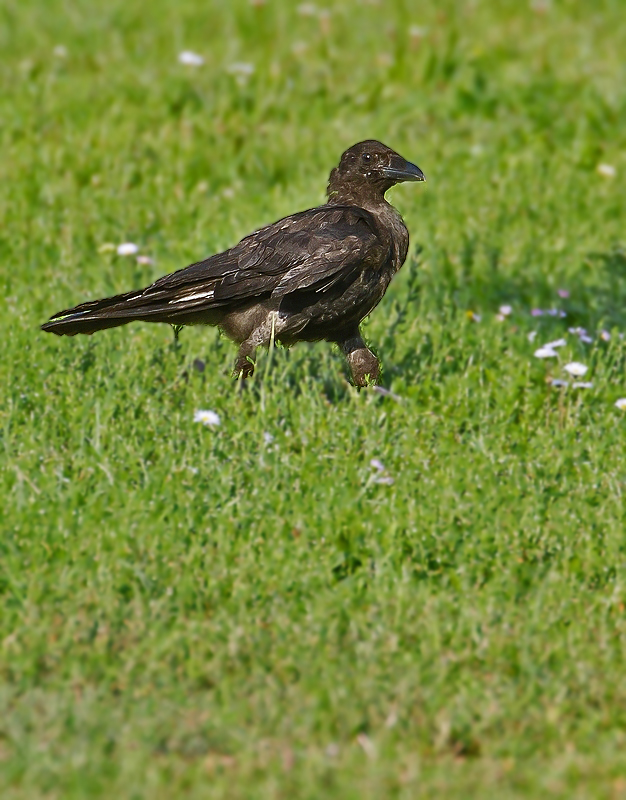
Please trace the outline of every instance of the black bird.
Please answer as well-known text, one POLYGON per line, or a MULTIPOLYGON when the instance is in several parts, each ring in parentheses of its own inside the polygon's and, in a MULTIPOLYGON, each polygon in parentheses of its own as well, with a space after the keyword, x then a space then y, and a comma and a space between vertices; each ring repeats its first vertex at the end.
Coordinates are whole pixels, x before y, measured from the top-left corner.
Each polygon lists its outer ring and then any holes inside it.
POLYGON ((391 280, 407 258, 409 233, 399 213, 384 199, 385 192, 398 182, 426 180, 421 170, 387 146, 373 139, 355 144, 343 153, 340 163, 330 174, 327 203, 286 217, 251 234, 230 249, 161 278, 148 287, 104 299, 88 302, 55 314, 41 329, 60 335, 90 334, 137 320, 168 323, 174 326, 196 324, 217 325, 240 346, 233 375, 244 378, 253 374, 256 348, 276 340, 288 347, 298 341, 326 340, 338 344, 347 358, 355 385, 362 386, 378 380, 380 369, 378 360, 365 344, 358 327, 381 300, 391 280))

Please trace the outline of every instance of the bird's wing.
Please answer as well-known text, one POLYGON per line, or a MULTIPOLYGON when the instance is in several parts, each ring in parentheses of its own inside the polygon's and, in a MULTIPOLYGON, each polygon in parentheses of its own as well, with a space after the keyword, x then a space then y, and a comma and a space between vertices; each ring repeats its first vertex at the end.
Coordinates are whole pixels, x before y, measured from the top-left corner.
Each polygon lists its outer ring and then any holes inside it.
POLYGON ((82 304, 54 315, 45 328, 59 333, 88 332, 135 319, 175 321, 199 314, 273 296, 309 303, 311 292, 321 294, 337 285, 345 287, 356 280, 361 272, 382 265, 389 253, 378 234, 373 216, 366 210, 350 206, 321 206, 285 218, 258 230, 243 239, 233 248, 161 278, 145 289, 82 304))
POLYGON ((216 290, 216 297, 248 297, 269 291, 275 298, 303 290, 321 292, 338 282, 355 275, 368 264, 375 265, 384 261, 387 249, 378 234, 373 216, 361 208, 344 206, 324 206, 290 216, 247 237, 237 245, 239 270, 221 280, 216 290))
POLYGON ((171 304, 192 305, 196 307, 221 306, 270 295, 280 297, 303 289, 321 291, 355 274, 369 264, 374 266, 385 259, 387 249, 378 235, 374 218, 367 210, 349 206, 322 206, 286 217, 247 236, 231 249, 159 279, 143 292, 144 300, 162 298, 171 304))

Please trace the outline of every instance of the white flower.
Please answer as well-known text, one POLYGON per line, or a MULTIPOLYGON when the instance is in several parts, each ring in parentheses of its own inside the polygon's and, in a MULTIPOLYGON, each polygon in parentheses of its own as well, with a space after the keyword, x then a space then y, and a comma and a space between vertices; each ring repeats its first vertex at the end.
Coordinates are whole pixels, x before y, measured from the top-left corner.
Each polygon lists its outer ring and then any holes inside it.
POLYGON ((139 249, 137 245, 131 242, 127 242, 121 244, 117 246, 117 254, 121 256, 125 256, 136 255, 139 249))
POLYGON ((264 432, 263 435, 264 443, 267 445, 271 444, 274 440, 274 436, 268 432, 264 432))
POLYGON ((611 340, 611 336, 610 332, 606 330, 602 330, 600 337, 603 341, 608 342, 611 340))
POLYGON ((554 349, 565 346, 567 345, 567 341, 563 338, 556 340, 546 344, 543 346, 546 348, 554 349))
POLYGON ((598 173, 602 176, 608 178, 614 178, 618 172, 614 166, 604 163, 600 163, 596 168, 598 173))
POLYGON ((593 388, 593 383, 589 382, 574 382, 571 386, 575 389, 589 389, 593 388))
POLYGON ((527 336, 528 340, 528 341, 532 343, 535 339, 537 335, 537 331, 530 331, 527 336))
POLYGON ((377 458, 370 459, 370 467, 378 473, 373 479, 373 483, 384 485, 394 485, 394 478, 389 475, 383 463, 377 458))
POLYGON ((588 335, 587 330, 581 327, 574 328, 568 328, 568 332, 578 336, 581 342, 586 343, 592 343, 593 341, 592 337, 588 335))
POLYGON ((588 371, 588 367, 581 363, 577 362, 571 362, 567 364, 562 368, 571 375, 575 377, 581 377, 585 375, 588 371))
POLYGON ((184 65, 189 66, 198 67, 204 65, 204 58, 200 55, 192 51, 185 50, 180 53, 178 57, 179 62, 184 65))
POLYGON ((194 422, 199 422, 209 427, 218 427, 221 423, 219 415, 215 412, 211 410, 198 410, 194 412, 194 422))
POLYGON ((154 263, 153 259, 148 256, 144 255, 139 255, 136 260, 139 265, 153 265, 154 263))
POLYGON ((499 309, 499 313, 504 317, 511 315, 512 311, 513 311, 512 306, 508 305, 501 305, 499 309))
POLYGON ((626 411, 626 398, 619 398, 615 403, 615 408, 616 406, 619 410, 626 411))
POLYGON ((563 387, 567 387, 569 386, 569 382, 565 380, 557 379, 552 379, 551 381, 551 385, 558 388, 563 387))
POLYGON ((558 356, 557 352, 553 349, 548 347, 541 347, 534 352, 534 357, 543 359, 544 358, 549 358, 558 356))

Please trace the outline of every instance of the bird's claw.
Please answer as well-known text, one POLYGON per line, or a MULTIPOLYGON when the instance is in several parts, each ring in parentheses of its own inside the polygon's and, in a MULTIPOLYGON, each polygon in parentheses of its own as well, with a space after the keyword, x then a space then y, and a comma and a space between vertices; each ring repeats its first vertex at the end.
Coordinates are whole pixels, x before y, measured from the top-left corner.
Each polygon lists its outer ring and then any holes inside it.
POLYGON ((253 376, 255 367, 254 363, 248 356, 237 359, 233 373, 233 378, 240 380, 244 380, 253 376))

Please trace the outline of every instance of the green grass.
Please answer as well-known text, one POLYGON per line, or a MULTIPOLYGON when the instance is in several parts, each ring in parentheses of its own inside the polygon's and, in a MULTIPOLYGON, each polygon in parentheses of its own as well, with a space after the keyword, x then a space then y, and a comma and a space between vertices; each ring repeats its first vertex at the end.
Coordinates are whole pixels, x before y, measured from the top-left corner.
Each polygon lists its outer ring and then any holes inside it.
POLYGON ((304 16, 295 4, 148 0, 5 0, 0 9, 0 253, 2 268, 0 627, 0 794, 4 800, 227 798, 618 798, 626 796, 626 417, 613 405, 626 389, 626 241, 626 33, 623 2, 514 2, 332 2, 329 16, 304 16), (391 194, 413 234, 409 260, 365 328, 385 367, 384 382, 401 400, 351 388, 340 354, 324 343, 263 356, 248 392, 238 393, 229 375, 236 350, 213 330, 184 329, 177 347, 168 326, 136 325, 76 339, 58 339, 37 329, 55 311, 85 300, 132 288, 232 244, 255 227, 322 201, 328 172, 347 145, 378 137, 424 168, 429 183, 399 187, 391 194), (588 364, 592 390, 557 390, 547 382, 570 359, 588 364), (156 263, 140 265, 101 246, 134 240, 156 263), (533 359, 535 347, 565 335, 569 342, 555 361, 533 359), (214 409, 223 422, 214 430, 193 422, 195 409, 214 409), (196 70, 177 63, 181 49, 199 51, 206 63, 196 70), (530 316, 532 307, 566 309, 568 318, 530 316), (377 482, 371 459, 380 459, 394 484, 377 482), (587 327, 595 341, 584 345, 567 327, 587 327), (238 61, 256 67, 247 79, 228 71, 238 61), (515 309, 504 323, 495 317, 503 302, 515 309), (614 179, 597 173, 602 162, 616 168, 614 179))

